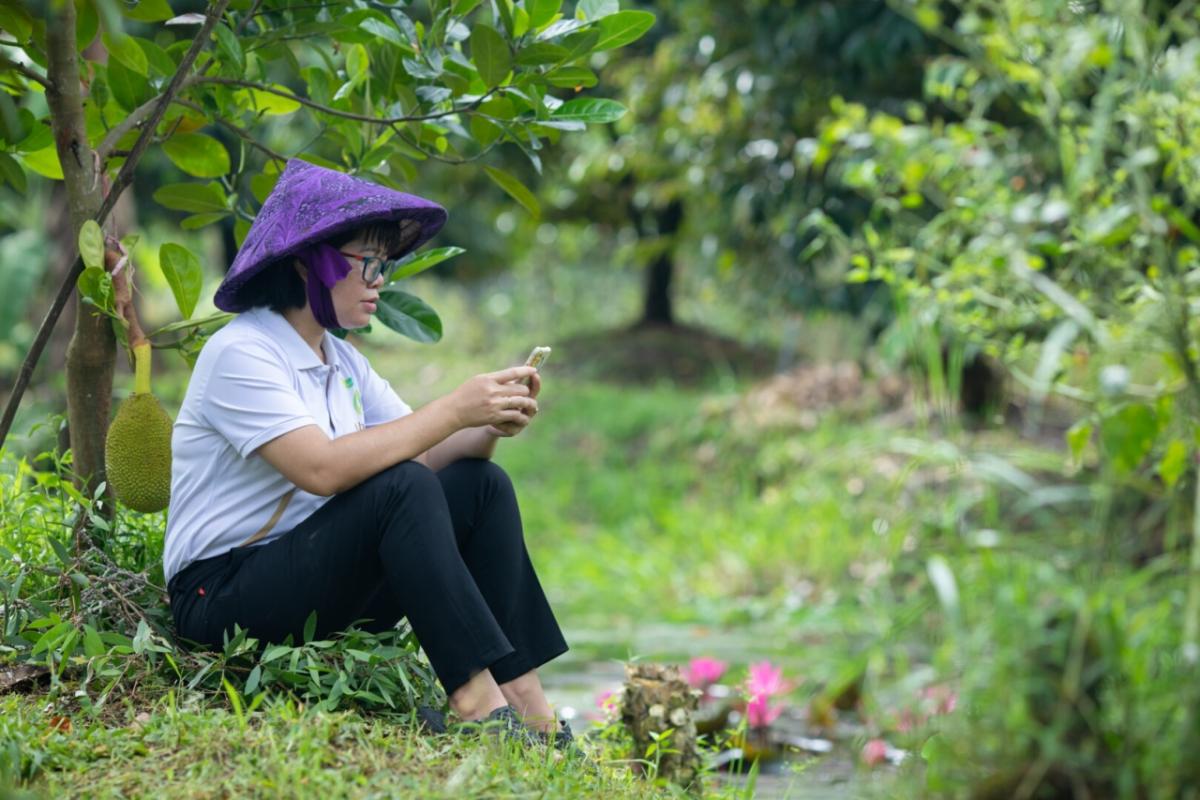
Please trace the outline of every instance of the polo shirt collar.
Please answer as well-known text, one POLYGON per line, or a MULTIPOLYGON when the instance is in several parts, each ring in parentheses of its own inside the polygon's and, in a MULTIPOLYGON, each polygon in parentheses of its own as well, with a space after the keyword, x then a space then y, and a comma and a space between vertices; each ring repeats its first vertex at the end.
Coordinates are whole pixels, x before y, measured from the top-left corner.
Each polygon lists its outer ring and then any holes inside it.
POLYGON ((267 307, 257 307, 245 313, 253 317, 254 321, 275 341, 283 348, 293 367, 299 370, 307 370, 328 366, 334 369, 340 369, 335 348, 332 343, 332 336, 327 331, 323 334, 322 347, 328 363, 324 364, 292 325, 280 314, 267 307))

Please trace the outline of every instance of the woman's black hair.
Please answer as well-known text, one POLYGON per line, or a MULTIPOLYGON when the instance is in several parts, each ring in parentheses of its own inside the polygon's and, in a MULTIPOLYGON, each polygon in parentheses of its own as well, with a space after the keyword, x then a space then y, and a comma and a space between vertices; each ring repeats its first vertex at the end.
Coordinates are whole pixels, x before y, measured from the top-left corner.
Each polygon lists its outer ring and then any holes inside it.
MULTIPOLYGON (((290 257, 275 262, 265 267, 249 279, 238 292, 248 307, 265 306, 280 314, 289 309, 303 307, 307 302, 304 282, 293 266, 294 259, 290 257)), ((379 247, 392 257, 405 253, 415 237, 412 232, 421 230, 419 224, 408 225, 391 222, 377 222, 343 232, 327 240, 332 247, 340 248, 350 241, 361 236, 368 242, 379 247)))

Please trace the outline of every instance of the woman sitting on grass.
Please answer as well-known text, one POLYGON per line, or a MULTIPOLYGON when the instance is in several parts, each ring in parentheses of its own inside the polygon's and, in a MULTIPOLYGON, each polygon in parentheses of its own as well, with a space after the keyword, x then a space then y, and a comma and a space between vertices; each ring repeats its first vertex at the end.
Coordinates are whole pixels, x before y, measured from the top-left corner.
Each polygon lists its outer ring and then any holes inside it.
POLYGON ((172 482, 164 560, 172 611, 180 636, 218 648, 236 623, 262 642, 300 641, 306 620, 315 611, 319 638, 366 618, 368 630, 383 631, 407 617, 449 698, 451 708, 464 720, 491 720, 527 739, 570 743, 570 728, 558 728, 535 669, 568 649, 526 551, 517 501, 506 473, 489 460, 498 438, 520 434, 536 413, 540 381, 535 369, 521 366, 476 376, 446 395, 413 412, 353 346, 327 331, 367 326, 393 261, 419 247, 443 226, 447 212, 433 202, 297 160, 290 161, 264 205, 215 297, 218 308, 242 313, 207 341, 196 363, 172 436, 172 482))

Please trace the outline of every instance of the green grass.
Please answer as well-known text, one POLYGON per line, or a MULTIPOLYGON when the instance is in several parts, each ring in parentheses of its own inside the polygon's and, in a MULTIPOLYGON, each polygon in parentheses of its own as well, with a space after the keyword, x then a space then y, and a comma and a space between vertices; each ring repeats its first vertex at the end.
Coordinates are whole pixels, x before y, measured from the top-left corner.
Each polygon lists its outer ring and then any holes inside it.
POLYGON ((100 798, 163 796, 178 798, 205 797, 348 797, 578 796, 643 797, 647 787, 623 770, 564 764, 556 757, 486 740, 462 742, 420 735, 406 727, 348 712, 328 713, 300 709, 292 702, 273 703, 248 719, 221 708, 180 707, 172 695, 148 710, 100 725, 88 725, 77 717, 69 731, 57 730, 32 700, 10 697, 0 702, 0 731, 7 742, 20 744, 26 772, 37 772, 29 788, 44 797, 86 796, 100 798))

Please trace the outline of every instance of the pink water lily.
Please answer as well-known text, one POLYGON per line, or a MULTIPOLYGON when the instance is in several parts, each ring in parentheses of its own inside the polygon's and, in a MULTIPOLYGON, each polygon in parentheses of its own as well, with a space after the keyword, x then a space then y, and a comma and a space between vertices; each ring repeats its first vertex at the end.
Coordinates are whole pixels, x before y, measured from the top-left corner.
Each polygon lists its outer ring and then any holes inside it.
POLYGON ((921 693, 924 700, 931 704, 933 714, 950 714, 957 708, 957 693, 949 685, 935 685, 924 688, 921 693))
POLYGON ((746 689, 747 700, 746 713, 748 724, 753 728, 765 728, 777 719, 783 711, 783 706, 770 704, 770 698, 786 693, 793 685, 783 679, 782 667, 775 667, 767 660, 750 665, 746 689))
POLYGON ((770 704, 767 695, 756 695, 749 700, 746 707, 747 722, 751 728, 765 728, 775 721, 783 711, 783 706, 774 706, 770 704))
POLYGON ((621 700, 621 689, 610 689, 598 693, 595 698, 595 705, 603 714, 606 719, 615 719, 619 713, 621 700))
POLYGON ((876 738, 868 741, 864 746, 861 753, 863 762, 871 767, 887 761, 888 745, 883 739, 876 738))
POLYGON ((762 696, 773 696, 784 693, 790 689, 790 685, 784 682, 782 675, 782 667, 776 667, 766 660, 750 666, 747 692, 751 698, 762 696))
POLYGON ((724 674, 728 666, 726 662, 717 659, 706 657, 697 657, 690 661, 684 675, 686 681, 693 687, 703 689, 717 682, 724 674))

